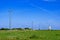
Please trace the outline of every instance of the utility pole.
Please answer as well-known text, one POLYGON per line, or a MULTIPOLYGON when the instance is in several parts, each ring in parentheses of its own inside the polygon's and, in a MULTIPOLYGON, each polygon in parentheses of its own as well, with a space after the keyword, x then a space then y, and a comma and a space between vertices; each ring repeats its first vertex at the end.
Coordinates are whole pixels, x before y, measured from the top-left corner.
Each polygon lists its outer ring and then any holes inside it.
POLYGON ((10 14, 12 14, 12 10, 10 9, 8 10, 9 14, 9 29, 11 29, 11 19, 12 15, 10 14))
POLYGON ((33 20, 32 22, 32 31, 33 29, 33 20))
POLYGON ((40 23, 39 25, 39 31, 40 29, 40 23))

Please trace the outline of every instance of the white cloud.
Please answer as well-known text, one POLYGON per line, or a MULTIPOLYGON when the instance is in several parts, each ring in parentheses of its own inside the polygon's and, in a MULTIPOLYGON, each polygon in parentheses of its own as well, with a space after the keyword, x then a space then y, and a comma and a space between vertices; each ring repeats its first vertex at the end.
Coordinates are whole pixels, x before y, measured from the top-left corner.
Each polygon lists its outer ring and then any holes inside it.
POLYGON ((55 2, 57 0, 42 0, 44 1, 51 2, 55 2))

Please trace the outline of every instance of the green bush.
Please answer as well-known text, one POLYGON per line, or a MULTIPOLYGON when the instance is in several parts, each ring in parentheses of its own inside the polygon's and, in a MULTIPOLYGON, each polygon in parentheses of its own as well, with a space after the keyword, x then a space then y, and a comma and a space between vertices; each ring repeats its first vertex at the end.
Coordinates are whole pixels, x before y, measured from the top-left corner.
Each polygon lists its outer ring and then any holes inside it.
POLYGON ((29 28, 23 28, 26 30, 32 30, 29 28))
POLYGON ((32 39, 36 39, 34 38, 38 39, 38 36, 34 35, 33 35, 28 38, 32 39))
POLYGON ((7 28, 1 28, 0 30, 10 30, 7 28))
POLYGON ((12 28, 12 30, 24 30, 21 28, 12 28))

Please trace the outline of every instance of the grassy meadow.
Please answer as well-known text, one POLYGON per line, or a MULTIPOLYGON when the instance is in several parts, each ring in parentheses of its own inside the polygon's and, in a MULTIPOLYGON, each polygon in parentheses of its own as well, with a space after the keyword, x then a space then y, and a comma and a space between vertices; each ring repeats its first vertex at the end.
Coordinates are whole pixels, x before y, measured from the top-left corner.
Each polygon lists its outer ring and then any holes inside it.
POLYGON ((0 30, 0 40, 60 40, 60 31, 58 30, 51 30, 53 31, 47 30, 0 30))

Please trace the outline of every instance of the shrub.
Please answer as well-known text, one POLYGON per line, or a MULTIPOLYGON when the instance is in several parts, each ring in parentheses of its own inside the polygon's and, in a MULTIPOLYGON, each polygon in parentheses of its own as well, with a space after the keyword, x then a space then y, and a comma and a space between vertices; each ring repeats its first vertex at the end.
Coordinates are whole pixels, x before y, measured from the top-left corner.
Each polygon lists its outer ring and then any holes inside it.
POLYGON ((11 30, 24 30, 21 28, 14 28, 11 30))
POLYGON ((23 28, 26 30, 32 30, 29 28, 23 28))
POLYGON ((10 30, 7 28, 1 28, 0 30, 10 30))
POLYGON ((34 35, 30 36, 32 37, 28 37, 31 39, 38 38, 38 36, 34 35))

